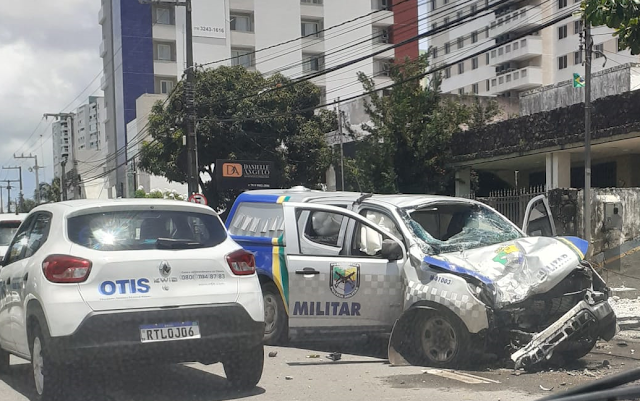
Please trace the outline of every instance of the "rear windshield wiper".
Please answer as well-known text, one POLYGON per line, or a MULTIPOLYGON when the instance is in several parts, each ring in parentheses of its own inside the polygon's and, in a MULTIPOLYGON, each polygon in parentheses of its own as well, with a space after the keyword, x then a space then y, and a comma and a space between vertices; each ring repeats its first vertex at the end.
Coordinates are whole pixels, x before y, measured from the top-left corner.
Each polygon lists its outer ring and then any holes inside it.
POLYGON ((158 238, 156 242, 156 249, 186 249, 202 247, 204 245, 201 243, 193 240, 183 239, 162 238, 158 238))

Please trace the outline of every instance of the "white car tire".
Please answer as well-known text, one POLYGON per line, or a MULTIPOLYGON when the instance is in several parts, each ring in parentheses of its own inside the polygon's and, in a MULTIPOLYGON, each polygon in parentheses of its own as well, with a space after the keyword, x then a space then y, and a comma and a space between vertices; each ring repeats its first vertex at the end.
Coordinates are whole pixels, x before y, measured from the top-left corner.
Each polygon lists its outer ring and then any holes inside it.
POLYGON ((230 359, 223 362, 224 369, 227 379, 233 388, 240 390, 249 390, 254 388, 259 382, 262 376, 264 364, 264 347, 261 345, 256 347, 241 351, 236 354, 230 359))
POLYGON ((1 348, 0 349, 0 374, 9 374, 10 372, 10 354, 6 351, 1 348))
POLYGON ((30 345, 31 353, 32 374, 36 393, 36 400, 41 401, 51 401, 64 400, 64 387, 65 383, 61 379, 65 371, 52 362, 49 337, 45 335, 39 325, 35 324, 32 329, 30 345))

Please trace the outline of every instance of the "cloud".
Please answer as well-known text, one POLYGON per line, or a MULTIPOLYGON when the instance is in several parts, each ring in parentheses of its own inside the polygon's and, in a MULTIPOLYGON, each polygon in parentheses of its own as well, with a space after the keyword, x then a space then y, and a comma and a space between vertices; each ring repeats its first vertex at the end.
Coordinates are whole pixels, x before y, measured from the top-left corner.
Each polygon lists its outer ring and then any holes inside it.
MULTIPOLYGON (((50 121, 41 123, 42 115, 46 113, 69 111, 84 103, 90 95, 101 95, 99 78, 93 81, 102 69, 102 61, 99 55, 99 47, 101 39, 101 28, 98 22, 99 0, 23 0, 15 2, 6 2, 0 14, 0 120, 2 124, 0 131, 0 164, 24 165, 25 193, 30 196, 34 187, 33 178, 26 168, 33 163, 29 160, 15 160, 12 156, 14 152, 38 153, 40 164, 47 166, 47 172, 41 172, 41 181, 45 174, 50 181, 52 175, 52 157, 50 121), (33 132, 31 139, 26 142, 33 132), (87 90, 80 94, 88 86, 87 90)), ((0 173, 2 179, 13 173, 5 170, 0 173)))

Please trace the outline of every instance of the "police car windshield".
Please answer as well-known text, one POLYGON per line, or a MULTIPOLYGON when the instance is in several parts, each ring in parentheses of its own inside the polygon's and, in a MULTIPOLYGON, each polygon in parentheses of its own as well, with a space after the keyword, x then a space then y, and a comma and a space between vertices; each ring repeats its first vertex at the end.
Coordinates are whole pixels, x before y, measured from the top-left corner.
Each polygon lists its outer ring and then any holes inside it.
POLYGON ((421 245, 426 254, 434 254, 467 250, 501 243, 523 237, 522 233, 513 226, 508 220, 498 213, 481 205, 461 202, 455 203, 434 203, 417 208, 406 210, 405 217, 406 223, 410 230, 421 245))
POLYGON ((105 251, 134 250, 140 250, 160 248, 167 249, 202 248, 215 246, 223 242, 227 237, 226 232, 219 219, 214 216, 206 214, 180 211, 159 211, 122 211, 90 214, 71 217, 68 221, 69 238, 72 242, 88 248, 105 251))

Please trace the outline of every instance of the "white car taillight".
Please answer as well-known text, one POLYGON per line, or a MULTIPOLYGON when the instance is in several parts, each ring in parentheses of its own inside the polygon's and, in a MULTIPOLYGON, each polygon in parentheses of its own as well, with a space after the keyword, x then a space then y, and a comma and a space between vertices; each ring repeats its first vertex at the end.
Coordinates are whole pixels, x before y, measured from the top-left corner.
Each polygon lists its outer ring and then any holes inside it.
POLYGON ((238 250, 226 256, 227 263, 228 263, 233 273, 237 275, 251 275, 255 273, 255 259, 253 254, 248 252, 244 250, 238 250))
POLYGON ((56 283, 77 283, 84 282, 88 277, 92 266, 92 262, 85 259, 67 255, 49 255, 43 262, 42 267, 45 277, 50 281, 56 283))

